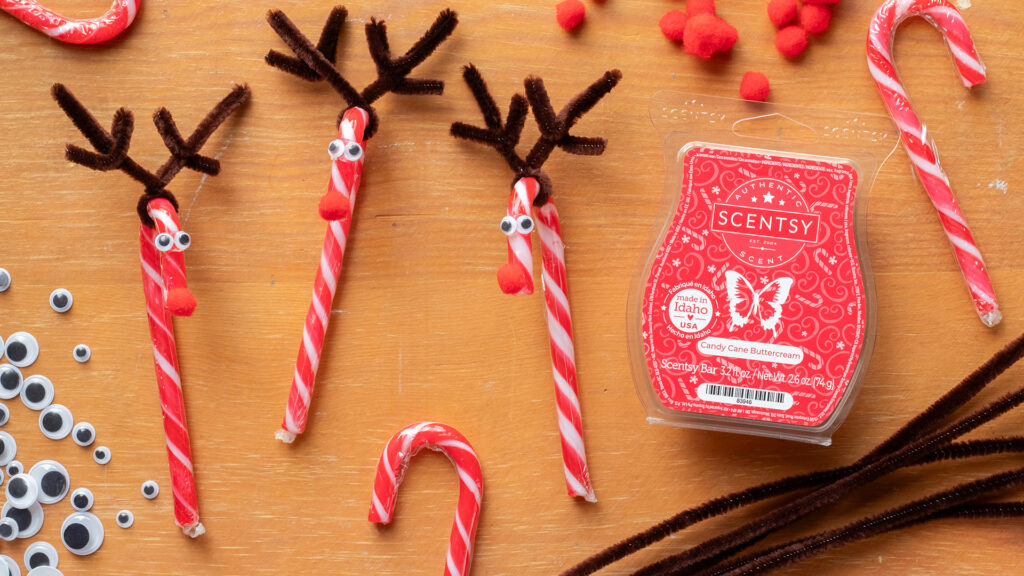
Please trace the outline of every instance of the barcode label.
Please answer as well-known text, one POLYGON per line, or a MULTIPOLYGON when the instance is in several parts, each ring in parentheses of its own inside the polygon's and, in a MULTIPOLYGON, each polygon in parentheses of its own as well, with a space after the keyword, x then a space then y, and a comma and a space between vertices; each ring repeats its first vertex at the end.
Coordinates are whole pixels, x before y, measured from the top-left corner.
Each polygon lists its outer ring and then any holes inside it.
POLYGON ((698 387, 697 394, 700 399, 711 402, 767 408, 782 410, 787 410, 793 406, 793 397, 789 393, 751 388, 707 383, 703 383, 698 387))

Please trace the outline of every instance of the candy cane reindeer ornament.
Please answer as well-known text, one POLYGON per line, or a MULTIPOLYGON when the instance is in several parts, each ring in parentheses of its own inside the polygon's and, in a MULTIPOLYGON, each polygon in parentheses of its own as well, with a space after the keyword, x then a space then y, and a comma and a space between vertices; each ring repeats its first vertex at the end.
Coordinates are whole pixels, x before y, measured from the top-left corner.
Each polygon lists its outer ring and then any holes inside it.
POLYGON ((173 329, 172 316, 191 316, 197 304, 186 284, 184 252, 191 244, 191 236, 180 228, 176 198, 166 187, 184 167, 209 175, 217 175, 220 169, 219 161, 198 153, 212 134, 229 116, 249 99, 250 93, 248 86, 236 86, 204 119, 187 139, 182 137, 169 111, 161 107, 154 115, 154 122, 172 156, 154 173, 144 168, 127 155, 135 123, 131 112, 123 108, 115 113, 111 130, 107 131, 67 88, 55 83, 52 92, 58 104, 97 151, 91 152, 71 144, 67 145, 66 156, 69 161, 100 171, 120 170, 145 185, 145 192, 138 201, 137 212, 140 219, 140 251, 143 285, 146 301, 173 491, 175 521, 188 536, 197 537, 206 531, 200 520, 182 387, 173 329))
POLYGON ((584 446, 564 256, 564 248, 557 211, 551 197, 552 189, 551 180, 541 168, 556 146, 571 154, 596 156, 604 152, 606 142, 603 138, 581 137, 568 134, 573 125, 619 82, 622 74, 617 70, 609 71, 573 99, 556 115, 542 80, 536 76, 525 79, 526 97, 516 94, 512 97, 506 121, 502 123, 501 114, 478 70, 472 65, 465 67, 464 76, 484 116, 486 128, 457 123, 451 126, 453 136, 492 146, 503 156, 515 174, 506 214, 499 226, 508 238, 509 262, 500 268, 497 275, 500 288, 505 294, 532 294, 534 285, 531 234, 536 224, 541 241, 543 269, 542 284, 544 291, 565 477, 569 494, 592 502, 596 500, 590 478, 584 446), (524 159, 515 151, 530 107, 541 131, 540 137, 524 159))
POLYGON ((328 223, 310 305, 308 310, 282 427, 275 436, 288 444, 305 431, 317 372, 322 353, 332 302, 337 290, 362 170, 365 143, 376 131, 379 119, 371 104, 388 92, 400 94, 442 94, 443 81, 407 77, 415 67, 424 61, 453 31, 457 23, 455 12, 444 10, 424 35, 402 56, 392 58, 384 22, 372 19, 365 25, 370 54, 377 68, 377 79, 360 91, 343 78, 334 63, 339 35, 347 15, 345 8, 337 5, 331 12, 315 47, 280 10, 267 13, 270 25, 297 56, 293 57, 271 50, 266 57, 266 63, 309 81, 326 80, 348 104, 338 118, 338 138, 327 147, 332 161, 331 175, 326 192, 320 200, 319 213, 328 223))
POLYGON ((34 0, 0 0, 0 8, 30 26, 57 40, 72 44, 95 44, 105 42, 117 36, 133 23, 139 9, 142 0, 115 0, 106 13, 99 17, 90 19, 73 19, 65 17, 43 6, 34 0))

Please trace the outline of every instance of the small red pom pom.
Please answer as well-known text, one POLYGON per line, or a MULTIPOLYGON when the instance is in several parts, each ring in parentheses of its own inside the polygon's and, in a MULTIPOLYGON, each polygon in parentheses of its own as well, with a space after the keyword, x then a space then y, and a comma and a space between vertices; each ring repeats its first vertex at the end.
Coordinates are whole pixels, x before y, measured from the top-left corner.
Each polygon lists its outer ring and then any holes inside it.
POLYGON ((796 19, 798 14, 799 8, 796 0, 770 0, 767 5, 767 10, 769 19, 775 26, 780 28, 790 23, 796 19))
POLYGON ((803 0, 804 5, 834 5, 839 4, 840 0, 803 0))
POLYGON ((575 28, 584 20, 585 14, 585 6, 581 0, 564 0, 556 5, 556 18, 560 26, 567 31, 575 28))
POLYGON ((684 48, 686 52, 707 60, 716 52, 725 52, 731 50, 738 38, 738 33, 736 29, 723 20, 709 14, 700 14, 690 18, 686 24, 684 40, 684 48))
POLYGON ((693 17, 702 14, 716 15, 716 11, 715 7, 714 0, 688 0, 686 7, 687 16, 693 17))
POLYGON ((803 6, 800 12, 800 25, 810 34, 819 34, 824 32, 828 29, 831 18, 831 9, 825 5, 820 5, 808 4, 803 6))
POLYGON ((793 58, 801 54, 808 45, 808 41, 807 32, 799 26, 789 26, 779 31, 776 38, 775 44, 778 51, 785 56, 789 58, 793 58))
POLYGON ((683 41, 685 29, 688 18, 685 12, 678 10, 671 10, 662 17, 659 22, 659 26, 664 36, 670 40, 677 41, 683 41))
POLYGON ((769 79, 763 74, 759 72, 747 72, 742 79, 740 87, 740 93, 741 97, 747 100, 758 101, 765 101, 768 97, 770 90, 769 79))

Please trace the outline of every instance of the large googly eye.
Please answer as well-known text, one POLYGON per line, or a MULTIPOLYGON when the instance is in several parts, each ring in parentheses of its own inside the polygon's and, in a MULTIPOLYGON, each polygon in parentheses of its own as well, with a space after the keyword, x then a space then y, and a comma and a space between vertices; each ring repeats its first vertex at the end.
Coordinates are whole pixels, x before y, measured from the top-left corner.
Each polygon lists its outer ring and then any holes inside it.
POLYGON ((82 363, 88 362, 91 357, 91 350, 89 346, 84 344, 79 344, 74 347, 73 352, 73 357, 77 362, 82 363))
POLYGON ((69 515, 61 526, 61 539, 66 548, 75 555, 83 556, 92 554, 100 548, 103 542, 105 533, 102 523, 96 515, 85 512, 80 512, 69 515))
POLYGON ((338 158, 344 152, 345 148, 345 144, 340 140, 334 140, 329 144, 328 151, 332 160, 338 158))
POLYGON ((515 219, 510 216, 506 216, 501 220, 500 224, 500 228, 503 233, 507 235, 510 235, 515 232, 517 225, 515 219))
POLYGON ((12 507, 19 509, 26 509, 37 503, 40 495, 40 488, 37 479, 28 474, 22 473, 14 476, 9 479, 6 485, 5 490, 7 501, 12 507))
POLYGON ((5 353, 9 362, 20 369, 29 366, 35 362, 38 357, 39 351, 38 343, 34 336, 26 332, 16 332, 7 339, 6 344, 5 353))
POLYGON ((46 542, 40 541, 31 544, 27 547, 24 556, 25 566, 32 570, 42 567, 58 568, 58 557, 57 550, 50 544, 46 542))
POLYGON ((12 518, 4 518, 0 519, 0 540, 7 541, 12 541, 17 538, 18 530, 18 525, 12 518))
POLYGON ((33 375, 26 378, 20 394, 23 404, 33 410, 41 410, 48 406, 52 403, 54 395, 54 390, 52 382, 46 377, 39 375, 33 375))
POLYGON ((6 425, 9 420, 9 410, 6 405, 0 403, 0 426, 6 425))
POLYGON ((11 285, 12 281, 10 273, 4 268, 0 268, 0 292, 6 291, 11 285))
POLYGON ((92 507, 94 503, 94 495, 88 488, 80 487, 75 490, 71 493, 70 500, 72 506, 76 511, 83 512, 89 511, 92 507))
POLYGON ((6 472, 8 476, 14 476, 23 472, 24 468, 20 461, 16 460, 11 460, 6 466, 6 472))
POLYGON ((6 432, 0 431, 0 466, 8 466, 8 475, 11 476, 20 472, 21 470, 16 471, 12 475, 9 465, 14 459, 17 453, 17 444, 13 436, 6 432))
POLYGON ((174 239, 174 243, 177 248, 182 251, 186 250, 190 247, 191 243, 191 238, 189 233, 182 231, 180 231, 175 234, 174 239))
POLYGON ((21 576, 21 569, 17 562, 9 556, 5 555, 0 555, 0 570, 5 564, 7 568, 7 576, 21 576))
POLYGON ((359 143, 352 142, 345 146, 344 151, 344 155, 346 159, 352 161, 356 161, 362 158, 364 152, 362 147, 359 143))
POLYGON ((28 474, 37 481, 39 488, 38 501, 43 504, 54 504, 63 499, 68 494, 70 483, 70 477, 64 466, 53 460, 43 460, 34 465, 28 474))
POLYGON ((174 238, 168 233, 159 233, 154 239, 154 244, 157 250, 161 252, 166 252, 174 247, 174 238))
POLYGON ((116 514, 116 522, 118 526, 125 529, 129 528, 133 525, 134 521, 134 517, 133 513, 129 510, 122 510, 116 514))
POLYGON ((65 438, 71 433, 73 425, 73 419, 70 410, 66 407, 60 404, 52 404, 42 410, 39 417, 39 427, 45 437, 54 440, 59 440, 65 438))
POLYGON ((534 226, 534 222, 532 218, 528 215, 524 215, 517 218, 516 223, 517 231, 523 234, 529 234, 533 230, 534 226))
POLYGON ((150 480, 143 483, 141 487, 141 491, 143 496, 147 499, 152 500, 156 498, 159 494, 159 485, 154 481, 150 480))
POLYGON ((18 368, 10 364, 0 364, 0 399, 11 399, 17 397, 20 393, 23 382, 23 378, 22 374, 18 368))
POLYGON ((95 429, 89 422, 80 422, 74 426, 72 433, 72 437, 75 444, 85 447, 91 445, 95 440, 95 429))
POLYGON ((110 462, 111 458, 111 453, 109 449, 105 446, 100 446, 95 449, 93 455, 95 463, 96 462, 99 464, 104 465, 110 462))
POLYGON ((63 288, 59 288, 50 293, 49 301, 50 305, 53 310, 59 313, 64 313, 71 309, 73 302, 73 297, 70 291, 63 288))
POLYGON ((3 506, 0 514, 4 517, 13 519, 18 524, 18 538, 29 538, 37 534, 42 526, 44 518, 44 514, 41 505, 37 502, 24 509, 14 507, 9 500, 3 506))

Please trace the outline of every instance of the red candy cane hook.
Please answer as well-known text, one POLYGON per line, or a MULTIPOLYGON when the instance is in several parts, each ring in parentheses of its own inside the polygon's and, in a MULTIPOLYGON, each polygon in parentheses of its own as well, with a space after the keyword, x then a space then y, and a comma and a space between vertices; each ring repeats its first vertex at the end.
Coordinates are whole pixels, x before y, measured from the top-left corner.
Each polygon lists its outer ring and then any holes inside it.
POLYGON ((142 0, 115 0, 108 11, 100 17, 91 19, 70 19, 42 6, 34 0, 0 0, 0 8, 30 26, 57 40, 73 44, 95 44, 107 41, 117 36, 133 23, 142 0))
POLYGON ((948 178, 939 163, 934 143, 928 138, 926 128, 915 113, 893 62, 892 51, 895 29, 907 18, 918 16, 925 18, 943 33, 961 79, 967 88, 985 82, 985 70, 966 24, 957 9, 946 0, 887 0, 876 12, 870 26, 867 42, 867 54, 869 68, 892 118, 900 130, 906 150, 918 176, 937 211, 967 284, 980 319, 988 327, 996 326, 1002 318, 993 288, 980 252, 951 189, 948 178))
POLYGON ((482 498, 482 476, 478 459, 467 439, 455 429, 445 424, 430 422, 422 422, 405 427, 391 438, 385 448, 378 463, 369 513, 369 522, 386 524, 391 521, 396 503, 398 489, 411 458, 424 448, 430 449, 444 453, 454 464, 459 478, 460 492, 445 565, 444 576, 467 576, 471 565, 472 550, 478 522, 482 498))

